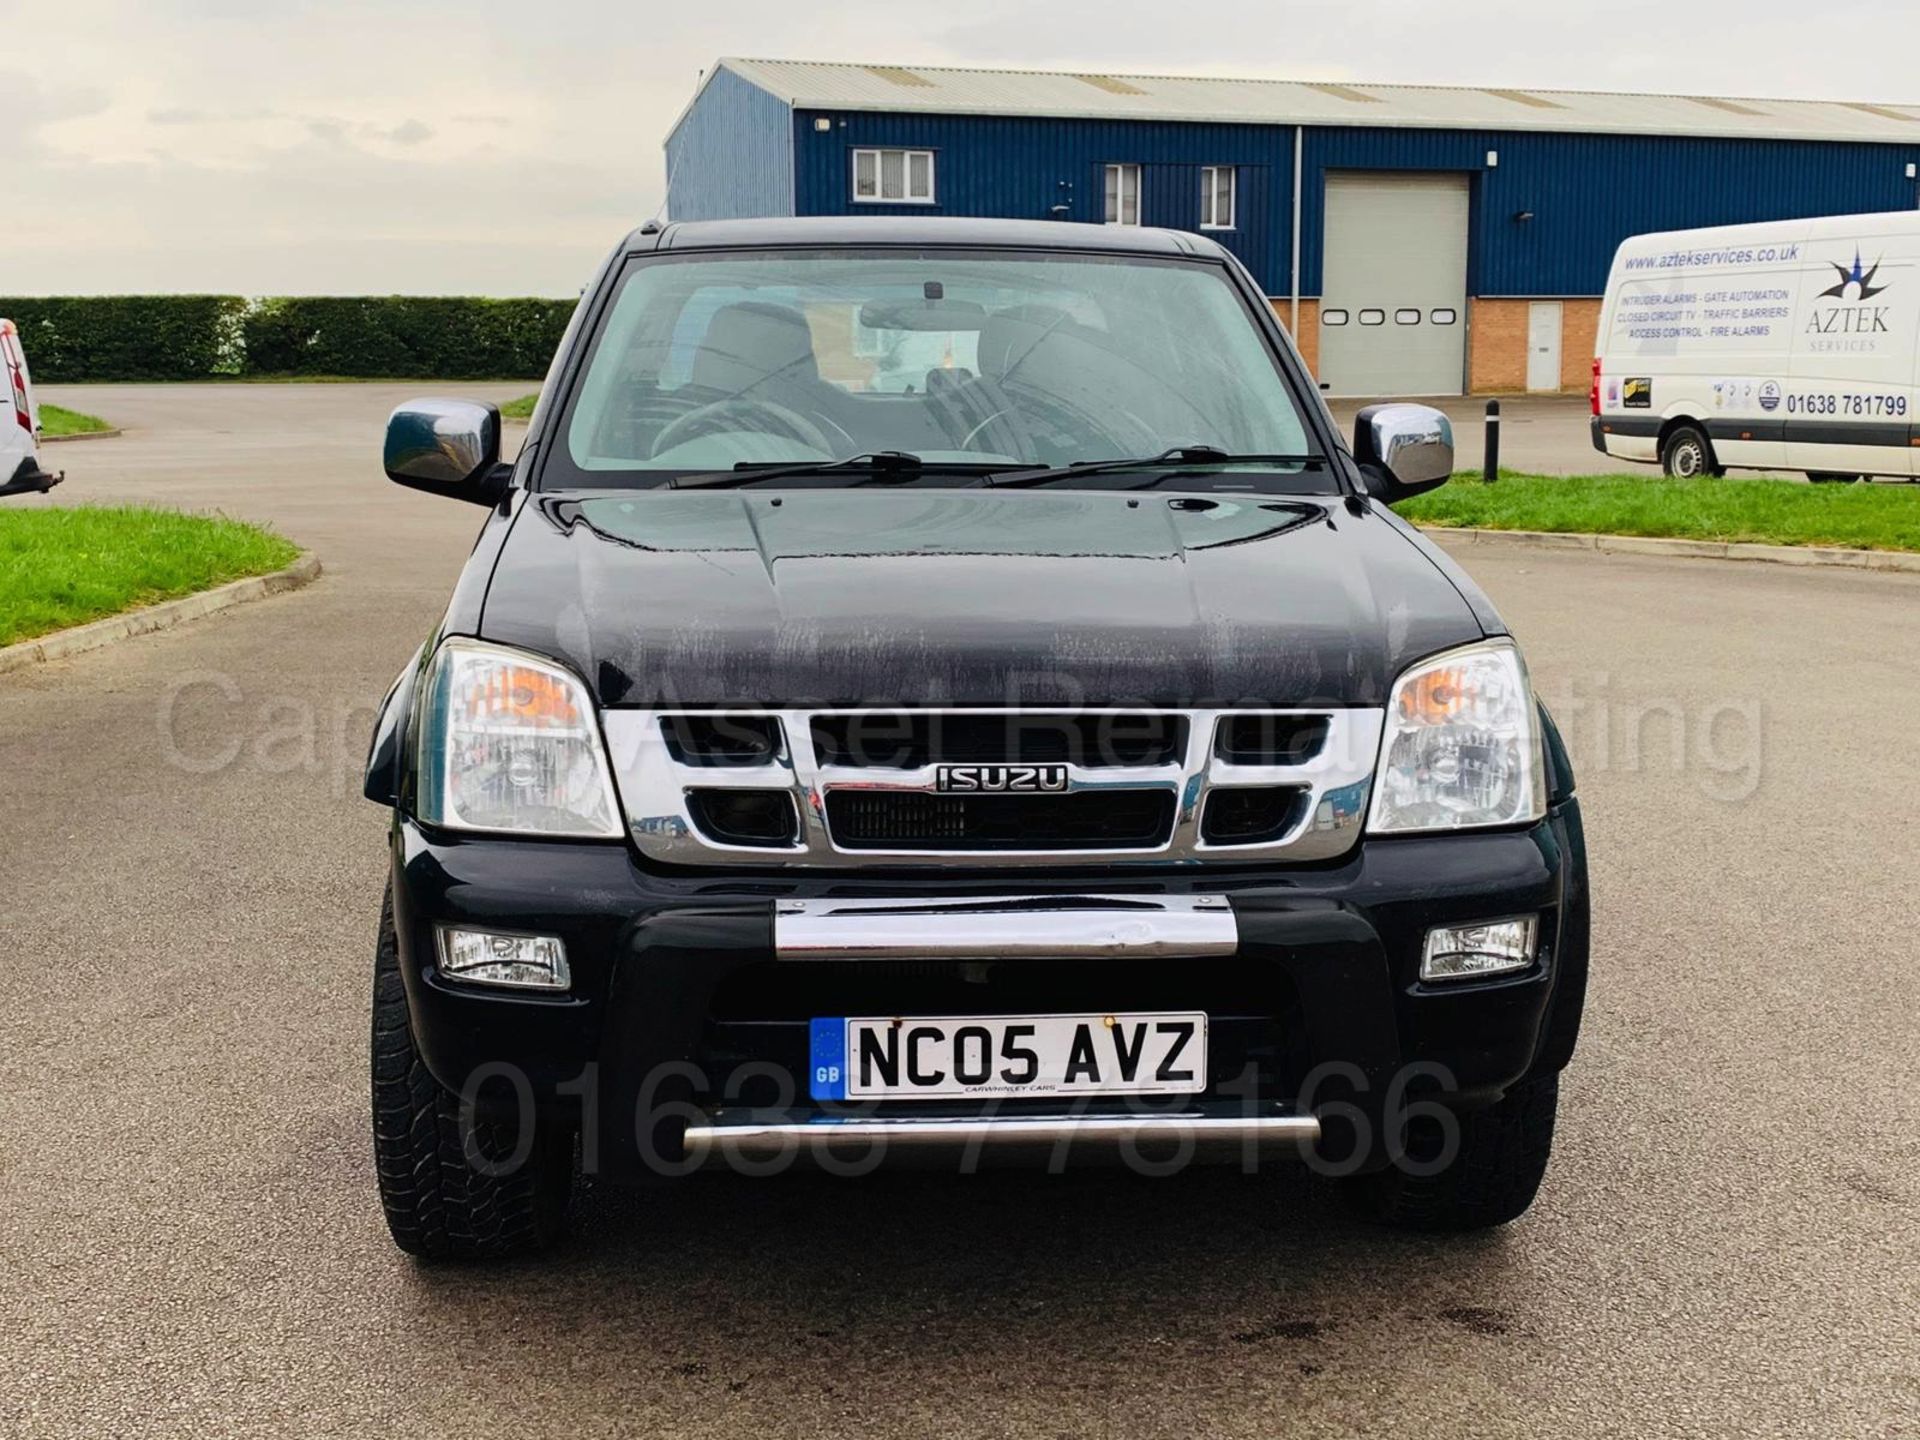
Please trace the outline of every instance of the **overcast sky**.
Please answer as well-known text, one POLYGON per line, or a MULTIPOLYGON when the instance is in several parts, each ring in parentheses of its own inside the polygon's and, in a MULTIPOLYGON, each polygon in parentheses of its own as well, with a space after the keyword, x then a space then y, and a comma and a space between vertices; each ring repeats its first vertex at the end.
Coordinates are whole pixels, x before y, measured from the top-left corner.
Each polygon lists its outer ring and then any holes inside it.
POLYGON ((1920 7, 1911 0, 1451 0, 1150 0, 973 0, 954 6, 854 0, 217 0, 0 0, 0 294, 132 292, 573 294, 614 239, 661 205, 663 135, 717 55, 1542 87, 1920 102, 1920 7))

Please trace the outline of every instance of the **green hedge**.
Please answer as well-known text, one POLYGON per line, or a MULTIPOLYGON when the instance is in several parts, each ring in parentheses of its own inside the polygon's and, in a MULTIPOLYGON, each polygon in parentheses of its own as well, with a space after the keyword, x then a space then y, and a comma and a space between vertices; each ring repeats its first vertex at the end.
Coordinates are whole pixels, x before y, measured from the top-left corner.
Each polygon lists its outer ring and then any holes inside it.
POLYGON ((0 298, 0 316, 15 320, 34 378, 42 383, 123 380, 193 380, 240 373, 243 368, 242 331, 247 302, 239 297, 203 295, 26 298, 0 298))
POLYGON ((519 379, 544 375, 575 306, 572 300, 411 297, 283 297, 254 300, 229 296, 0 297, 0 313, 17 321, 36 381, 50 383, 116 380, 184 380, 260 376, 330 376, 421 379, 519 379))
POLYGON ((244 328, 247 372, 256 374, 420 378, 523 378, 544 375, 575 305, 567 300, 400 297, 313 297, 264 300, 249 310, 244 328))

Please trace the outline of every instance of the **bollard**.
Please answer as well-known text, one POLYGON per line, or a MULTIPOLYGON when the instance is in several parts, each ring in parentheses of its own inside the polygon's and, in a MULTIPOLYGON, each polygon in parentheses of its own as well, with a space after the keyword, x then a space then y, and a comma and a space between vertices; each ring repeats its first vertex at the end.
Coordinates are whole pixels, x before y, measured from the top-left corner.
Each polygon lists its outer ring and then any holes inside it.
POLYGON ((1483 478, 1488 483, 1497 482, 1499 466, 1500 402, 1495 399, 1487 401, 1486 410, 1483 469, 1483 478))

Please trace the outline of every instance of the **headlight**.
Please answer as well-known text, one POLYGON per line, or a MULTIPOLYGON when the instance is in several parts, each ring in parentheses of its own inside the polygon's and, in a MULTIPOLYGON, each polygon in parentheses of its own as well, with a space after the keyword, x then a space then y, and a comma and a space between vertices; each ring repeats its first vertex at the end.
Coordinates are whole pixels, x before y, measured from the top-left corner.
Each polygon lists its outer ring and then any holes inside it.
POLYGON ((420 737, 417 812, 422 821, 455 829, 619 839, 624 833, 591 695, 578 677, 562 666, 530 654, 472 640, 454 639, 443 644, 432 661, 420 737))
POLYGON ((1421 662, 1400 676, 1391 694, 1369 822, 1371 832, 1400 833, 1508 825, 1536 821, 1545 814, 1544 761, 1536 707, 1522 657, 1511 641, 1499 640, 1464 647, 1421 662))

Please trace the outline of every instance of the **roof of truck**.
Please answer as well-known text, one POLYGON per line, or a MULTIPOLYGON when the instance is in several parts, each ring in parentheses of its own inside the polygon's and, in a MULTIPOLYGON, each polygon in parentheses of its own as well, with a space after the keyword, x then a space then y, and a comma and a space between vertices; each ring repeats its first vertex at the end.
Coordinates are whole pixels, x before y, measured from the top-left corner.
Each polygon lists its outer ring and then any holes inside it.
POLYGON ((645 225, 628 236, 627 249, 644 251, 805 246, 838 247, 934 245, 1021 249, 1066 249, 1115 253, 1155 254, 1220 258, 1228 253, 1209 238, 1188 232, 1136 226, 1100 226, 1041 220, 1014 220, 950 216, 855 216, 785 217, 665 223, 652 231, 645 225))

